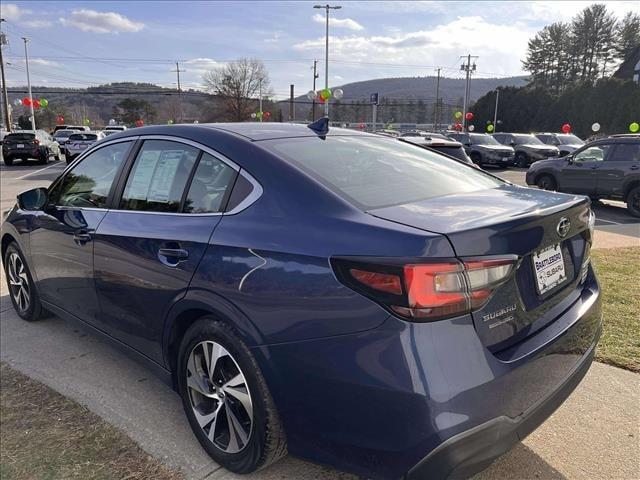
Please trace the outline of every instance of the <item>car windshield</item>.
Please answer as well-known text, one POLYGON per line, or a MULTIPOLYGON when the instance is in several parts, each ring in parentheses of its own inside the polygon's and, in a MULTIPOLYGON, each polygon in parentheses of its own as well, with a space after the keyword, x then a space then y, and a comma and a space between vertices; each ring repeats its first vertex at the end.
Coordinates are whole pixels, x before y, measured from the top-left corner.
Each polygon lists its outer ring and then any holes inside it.
POLYGON ((7 141, 30 141, 34 140, 36 134, 32 133, 13 133, 8 135, 6 135, 4 140, 7 141))
POLYGON ((578 137, 574 135, 568 134, 564 134, 562 135, 558 135, 557 137, 560 143, 561 144, 565 145, 570 144, 574 144, 583 145, 585 142, 578 137))
POLYGON ((74 131, 68 130, 60 130, 56 132, 55 131, 54 138, 67 138, 74 133, 74 131))
POLYGON ((489 135, 483 134, 469 134, 469 139, 472 144, 491 145, 501 145, 496 139, 489 135))
POLYGON ((324 140, 318 137, 308 137, 292 139, 277 139, 261 142, 265 147, 299 168, 359 208, 369 210, 391 205, 405 204, 433 197, 494 188, 504 184, 501 180, 456 161, 419 147, 389 139, 366 136, 328 136, 324 140))
POLYGON ((84 141, 90 141, 97 140, 97 135, 95 134, 80 134, 76 133, 71 135, 70 134, 69 140, 84 141))
POLYGON ((523 134, 512 134, 516 144, 521 145, 525 144, 536 145, 545 145, 542 141, 533 135, 523 134))

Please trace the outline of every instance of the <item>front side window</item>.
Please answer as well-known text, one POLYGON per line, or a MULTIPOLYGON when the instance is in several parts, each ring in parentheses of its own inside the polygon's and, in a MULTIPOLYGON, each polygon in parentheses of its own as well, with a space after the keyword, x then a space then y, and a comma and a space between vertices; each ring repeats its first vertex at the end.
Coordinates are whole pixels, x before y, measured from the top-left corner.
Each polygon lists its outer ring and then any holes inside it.
POLYGON ((179 212, 183 195, 192 170, 200 153, 197 148, 177 142, 161 140, 146 140, 137 156, 128 178, 122 197, 120 208, 126 210, 165 212, 179 212))
POLYGON ((220 212, 223 207, 223 203, 226 198, 235 178, 236 174, 235 170, 216 158, 206 153, 203 153, 195 172, 185 201, 183 211, 186 213, 213 213, 220 212))
POLYGON ((50 198, 53 204, 60 206, 68 206, 98 208, 106 208, 108 196, 117 173, 125 158, 132 142, 122 142, 101 148, 87 155, 84 159, 65 175, 63 179, 58 183, 50 193, 50 198))
POLYGON ((472 144, 479 145, 500 145, 500 143, 492 136, 485 134, 469 134, 469 140, 472 144))
POLYGON ((607 153, 611 146, 609 145, 600 145, 587 148, 584 150, 576 154, 573 160, 579 162, 594 161, 601 161, 605 158, 607 153))

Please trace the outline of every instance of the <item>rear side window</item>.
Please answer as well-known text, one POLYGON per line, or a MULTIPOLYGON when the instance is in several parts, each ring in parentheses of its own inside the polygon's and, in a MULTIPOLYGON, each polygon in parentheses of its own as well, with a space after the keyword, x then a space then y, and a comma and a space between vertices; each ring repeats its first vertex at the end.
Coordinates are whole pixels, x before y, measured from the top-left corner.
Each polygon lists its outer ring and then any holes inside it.
POLYGON ((478 170, 424 149, 391 139, 373 138, 368 136, 340 137, 327 136, 324 140, 317 137, 269 140, 261 143, 278 155, 296 166, 361 209, 366 210, 407 203, 433 197, 499 187, 503 182, 478 170))
POLYGON ((629 162, 633 161, 638 162, 640 161, 640 143, 638 144, 617 144, 611 154, 607 157, 606 161, 624 161, 629 162))
POLYGON ((448 155, 466 163, 473 163, 467 155, 463 147, 461 146, 441 146, 435 145, 437 146, 431 146, 430 148, 448 155))
POLYGON ((182 143, 160 140, 146 140, 137 156, 128 178, 119 208, 126 210, 166 212, 179 212, 183 194, 193 168, 200 153, 197 148, 182 143))
POLYGON ((55 205, 97 208, 105 208, 108 196, 117 173, 124 160, 132 142, 122 142, 101 148, 91 153, 65 175, 49 194, 51 200, 55 205))
POLYGON ((197 167, 184 203, 183 213, 213 213, 221 211, 236 176, 236 171, 221 161, 206 153, 203 153, 197 167))

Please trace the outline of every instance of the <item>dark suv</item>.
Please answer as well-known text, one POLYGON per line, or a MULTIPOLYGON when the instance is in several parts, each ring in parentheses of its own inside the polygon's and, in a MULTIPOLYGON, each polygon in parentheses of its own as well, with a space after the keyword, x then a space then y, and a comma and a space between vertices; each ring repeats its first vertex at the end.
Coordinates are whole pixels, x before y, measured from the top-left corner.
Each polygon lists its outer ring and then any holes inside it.
POLYGON ((595 199, 613 199, 625 201, 629 212, 635 216, 640 217, 640 135, 623 135, 599 140, 587 144, 574 153, 562 158, 544 160, 532 164, 526 175, 527 185, 536 185, 542 189, 583 194, 595 199))
POLYGON ((492 136, 501 144, 511 146, 515 151, 515 165, 519 167, 526 167, 536 161, 559 156, 559 151, 557 147, 551 145, 547 145, 535 136, 531 134, 507 133, 497 133, 492 136))
POLYGON ((491 135, 479 133, 447 133, 449 137, 463 144, 468 155, 474 163, 481 166, 486 164, 497 165, 505 167, 512 164, 514 159, 514 150, 509 146, 502 145, 497 141, 491 135))
POLYGON ((19 159, 24 162, 31 158, 35 159, 41 164, 46 164, 52 155, 56 160, 60 160, 61 153, 59 144, 49 134, 42 130, 34 131, 19 131, 11 133, 5 136, 2 143, 2 153, 5 165, 9 166, 13 165, 14 160, 19 159))

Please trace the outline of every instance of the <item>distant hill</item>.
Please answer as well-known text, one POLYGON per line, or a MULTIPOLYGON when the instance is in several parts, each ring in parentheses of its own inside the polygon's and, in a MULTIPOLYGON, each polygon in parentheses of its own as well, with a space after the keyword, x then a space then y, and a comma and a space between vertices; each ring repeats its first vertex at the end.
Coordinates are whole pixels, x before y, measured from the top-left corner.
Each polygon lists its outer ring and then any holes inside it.
MULTIPOLYGON (((411 77, 383 78, 351 83, 331 88, 341 88, 345 95, 340 103, 347 103, 362 102, 368 105, 371 93, 378 93, 381 103, 383 99, 400 103, 416 103, 420 101, 426 105, 427 112, 432 112, 435 103, 437 78, 433 76, 425 77, 411 77)), ((521 76, 517 77, 493 78, 472 78, 470 86, 471 103, 498 87, 512 86, 519 87, 527 85, 527 77, 521 76)), ((465 79, 458 79, 441 77, 439 90, 443 105, 453 108, 462 106, 462 99, 464 95, 465 79)), ((296 97, 296 119, 305 119, 310 109, 309 102, 305 94, 296 97)), ((288 102, 282 101, 281 106, 284 119, 288 118, 288 102)), ((396 121, 415 121, 410 119, 402 119, 396 118, 396 121)), ((353 121, 361 121, 359 118, 353 121)))

